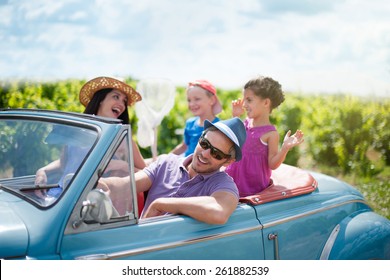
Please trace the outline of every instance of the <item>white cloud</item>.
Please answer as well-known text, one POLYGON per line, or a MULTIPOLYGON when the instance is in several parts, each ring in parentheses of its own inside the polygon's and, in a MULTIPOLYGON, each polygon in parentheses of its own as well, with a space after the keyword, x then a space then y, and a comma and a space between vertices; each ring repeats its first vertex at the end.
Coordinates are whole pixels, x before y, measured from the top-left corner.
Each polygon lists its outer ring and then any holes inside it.
POLYGON ((285 89, 318 92, 345 92, 364 94, 390 95, 390 8, 386 0, 365 1, 361 0, 328 1, 314 0, 297 1, 287 0, 208 1, 148 0, 141 1, 71 0, 57 2, 41 0, 12 0, 0 5, 0 37, 3 43, 0 47, 0 78, 14 77, 31 78, 37 77, 50 78, 84 78, 102 74, 128 76, 140 79, 148 77, 164 77, 182 85, 191 79, 206 78, 223 88, 240 88, 248 79, 257 74, 269 75, 280 81, 285 89))

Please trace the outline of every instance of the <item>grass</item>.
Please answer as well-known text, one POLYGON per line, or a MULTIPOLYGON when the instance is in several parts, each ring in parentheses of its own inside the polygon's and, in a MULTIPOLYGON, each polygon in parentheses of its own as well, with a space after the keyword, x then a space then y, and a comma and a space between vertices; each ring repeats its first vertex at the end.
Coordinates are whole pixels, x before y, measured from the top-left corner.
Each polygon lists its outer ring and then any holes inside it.
POLYGON ((357 188, 364 196, 375 212, 386 217, 390 220, 390 167, 376 176, 371 178, 354 178, 350 176, 346 176, 344 180, 357 188))
POLYGON ((364 177, 360 177, 353 174, 343 175, 340 174, 337 169, 333 168, 325 167, 320 167, 318 171, 329 175, 337 178, 348 183, 353 186, 361 192, 374 211, 379 214, 389 219, 390 219, 390 167, 386 167, 382 172, 372 177, 368 178, 364 177))
POLYGON ((370 177, 366 177, 360 176, 354 173, 348 174, 343 174, 339 167, 335 166, 331 167, 327 165, 321 165, 316 162, 310 157, 306 156, 299 159, 298 166, 304 169, 310 170, 329 175, 347 183, 351 185, 361 192, 368 203, 374 211, 390 220, 390 166, 386 166, 380 155, 373 155, 371 151, 369 159, 375 162, 377 166, 382 169, 381 172, 370 177))

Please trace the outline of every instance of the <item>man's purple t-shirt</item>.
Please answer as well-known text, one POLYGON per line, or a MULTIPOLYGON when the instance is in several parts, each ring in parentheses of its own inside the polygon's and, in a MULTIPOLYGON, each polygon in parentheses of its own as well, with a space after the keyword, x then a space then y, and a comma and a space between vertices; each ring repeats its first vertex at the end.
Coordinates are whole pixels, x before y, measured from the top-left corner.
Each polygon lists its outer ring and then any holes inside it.
POLYGON ((218 191, 224 191, 229 192, 238 198, 238 190, 232 178, 224 172, 218 171, 208 174, 197 174, 194 178, 190 179, 189 173, 185 167, 192 159, 192 154, 185 158, 172 154, 160 155, 158 159, 143 170, 152 181, 152 185, 148 192, 147 198, 145 203, 144 210, 148 209, 149 205, 156 199, 162 197, 184 197, 209 196, 218 191))

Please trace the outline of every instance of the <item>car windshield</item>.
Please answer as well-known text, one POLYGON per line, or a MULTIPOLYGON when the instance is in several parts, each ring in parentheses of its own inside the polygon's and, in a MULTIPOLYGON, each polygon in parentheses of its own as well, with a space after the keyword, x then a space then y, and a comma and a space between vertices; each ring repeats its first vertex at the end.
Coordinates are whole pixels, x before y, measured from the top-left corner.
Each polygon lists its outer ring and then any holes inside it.
POLYGON ((87 128, 37 120, 15 119, 0 119, 0 187, 14 193, 23 198, 41 205, 46 206, 50 205, 58 199, 71 181, 72 177, 78 170, 89 153, 97 138, 97 132, 87 128), (71 153, 72 157, 68 157, 71 153))

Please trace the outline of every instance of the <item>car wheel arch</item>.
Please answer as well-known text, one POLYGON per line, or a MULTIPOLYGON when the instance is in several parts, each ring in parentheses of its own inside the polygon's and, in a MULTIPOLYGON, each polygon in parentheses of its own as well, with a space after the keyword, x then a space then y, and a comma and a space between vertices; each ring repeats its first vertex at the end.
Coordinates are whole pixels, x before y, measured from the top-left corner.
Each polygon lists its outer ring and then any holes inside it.
POLYGON ((375 245, 376 243, 383 244, 388 244, 390 241, 390 222, 374 212, 363 211, 344 218, 340 223, 335 226, 323 248, 320 259, 390 259, 390 248, 375 245), (384 250, 379 250, 380 247, 384 250))

